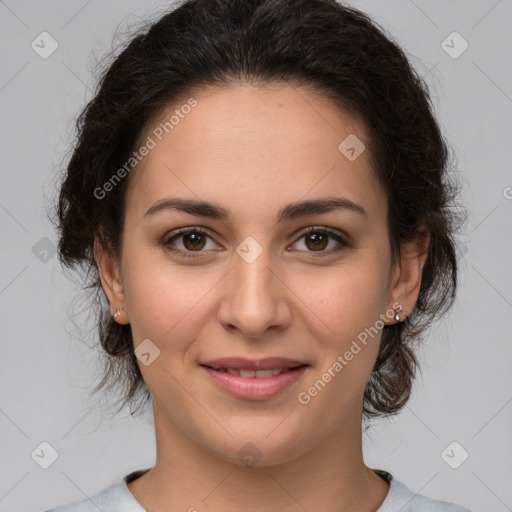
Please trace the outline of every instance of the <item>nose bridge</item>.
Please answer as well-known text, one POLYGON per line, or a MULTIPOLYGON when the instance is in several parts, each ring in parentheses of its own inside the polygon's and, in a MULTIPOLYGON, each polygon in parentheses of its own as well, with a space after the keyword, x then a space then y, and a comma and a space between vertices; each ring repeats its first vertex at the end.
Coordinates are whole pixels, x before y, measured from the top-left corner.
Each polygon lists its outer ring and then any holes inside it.
POLYGON ((271 293, 273 275, 269 268, 271 264, 270 252, 267 248, 259 250, 250 243, 244 242, 237 249, 238 259, 235 264, 233 275, 236 284, 235 289, 238 293, 239 297, 250 300, 259 299, 265 294, 268 298, 271 293))
POLYGON ((249 337, 259 337, 270 326, 282 323, 286 320, 283 314, 286 308, 282 296, 282 288, 272 270, 272 258, 268 246, 264 247, 252 237, 247 237, 237 248, 233 268, 228 277, 231 281, 229 286, 225 288, 226 292, 223 296, 218 318, 225 326, 236 327, 249 337))

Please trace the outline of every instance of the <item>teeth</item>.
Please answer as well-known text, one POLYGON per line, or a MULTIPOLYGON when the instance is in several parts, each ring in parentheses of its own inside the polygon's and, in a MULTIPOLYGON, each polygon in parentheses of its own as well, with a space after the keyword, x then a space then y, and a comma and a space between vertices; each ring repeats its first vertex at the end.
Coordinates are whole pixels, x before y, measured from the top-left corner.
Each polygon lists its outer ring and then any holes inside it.
POLYGON ((278 368, 254 371, 249 369, 222 368, 217 370, 219 371, 244 378, 267 378, 278 375, 286 372, 290 370, 287 368, 278 368))
POLYGON ((259 370, 255 372, 255 377, 258 378, 265 378, 272 377, 273 375, 273 371, 272 369, 269 369, 265 370, 259 370))

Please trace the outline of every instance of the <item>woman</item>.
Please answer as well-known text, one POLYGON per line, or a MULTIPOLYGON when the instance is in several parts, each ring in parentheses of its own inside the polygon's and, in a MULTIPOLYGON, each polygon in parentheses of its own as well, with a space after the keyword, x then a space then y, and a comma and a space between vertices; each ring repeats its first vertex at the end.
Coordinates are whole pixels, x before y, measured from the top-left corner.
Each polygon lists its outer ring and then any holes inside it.
POLYGON ((135 37, 103 75, 98 92, 79 118, 77 142, 62 184, 58 208, 60 260, 69 267, 87 266, 91 286, 111 307, 99 315, 99 338, 110 359, 101 386, 119 384, 127 404, 141 397, 152 402, 157 445, 157 464, 126 476, 91 499, 52 509, 56 512, 89 511, 297 511, 378 512, 467 511, 463 507, 414 494, 385 470, 366 467, 362 454, 362 420, 398 413, 408 401, 417 363, 412 347, 429 325, 452 305, 458 280, 453 239, 457 219, 449 209, 456 190, 448 175, 448 150, 431 109, 428 92, 402 52, 366 15, 330 0, 188 0, 156 21, 149 30, 135 37))

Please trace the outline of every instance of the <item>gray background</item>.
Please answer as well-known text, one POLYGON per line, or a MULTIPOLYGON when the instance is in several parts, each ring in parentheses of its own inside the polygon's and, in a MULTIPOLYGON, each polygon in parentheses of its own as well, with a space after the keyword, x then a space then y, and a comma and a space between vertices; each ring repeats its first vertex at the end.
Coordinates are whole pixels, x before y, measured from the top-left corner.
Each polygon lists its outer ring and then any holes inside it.
MULTIPOLYGON (((85 325, 87 310, 77 316, 85 303, 76 300, 78 285, 64 275, 53 252, 57 237, 46 217, 55 177, 72 140, 74 116, 91 96, 93 65, 109 51, 116 28, 122 34, 130 25, 161 11, 169 2, 120 1, 116 2, 50 0, 45 2, 0 0, 0 40, 3 50, 0 74, 1 152, 0 223, 1 228, 0 307, 2 335, 0 365, 0 511, 35 512, 92 495, 136 469, 150 467, 155 460, 154 437, 150 413, 132 418, 126 410, 113 419, 107 402, 88 396, 91 383, 96 377, 98 352, 86 346, 95 338, 85 325), (30 45, 45 30, 59 43, 56 51, 44 60, 30 45), (40 443, 47 441, 59 456, 48 468, 43 470, 40 443)), ((458 302, 450 315, 433 329, 420 354, 423 376, 419 374, 413 396, 402 414, 391 420, 378 422, 365 437, 364 455, 369 466, 388 470, 416 492, 459 503, 478 511, 512 511, 512 401, 511 342, 512 294, 510 217, 512 212, 511 133, 512 98, 511 45, 512 2, 508 0, 387 0, 359 0, 350 3, 370 14, 402 44, 431 88, 438 116, 458 159, 458 168, 465 180, 463 197, 469 217, 460 243, 461 279, 458 302), (445 38, 456 30, 469 45, 465 53, 453 58, 464 46, 461 38, 445 38), (470 455, 456 470, 449 466, 460 462, 464 449, 470 455), (444 451, 454 441, 458 443, 453 450, 444 451)))

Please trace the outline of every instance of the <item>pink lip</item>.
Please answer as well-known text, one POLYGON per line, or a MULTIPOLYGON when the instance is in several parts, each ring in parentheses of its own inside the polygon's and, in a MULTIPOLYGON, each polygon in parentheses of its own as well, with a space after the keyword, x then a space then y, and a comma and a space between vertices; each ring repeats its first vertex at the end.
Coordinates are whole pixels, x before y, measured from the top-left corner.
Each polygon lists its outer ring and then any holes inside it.
POLYGON ((295 360, 279 357, 273 357, 256 360, 250 360, 245 358, 233 357, 228 357, 207 361, 200 364, 203 366, 207 366, 215 369, 224 368, 260 370, 275 368, 293 368, 307 364, 302 361, 295 360))
POLYGON ((220 388, 237 398, 248 400, 263 400, 274 397, 297 382, 308 366, 304 365, 287 371, 278 375, 266 378, 244 378, 216 370, 206 366, 201 366, 220 388))

